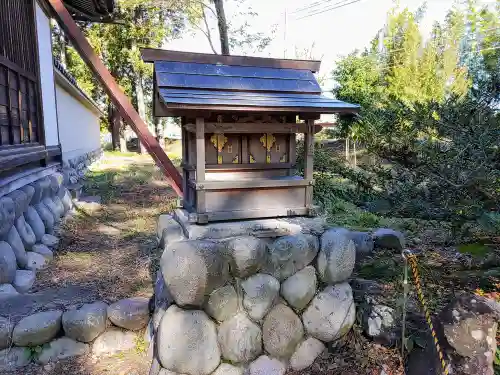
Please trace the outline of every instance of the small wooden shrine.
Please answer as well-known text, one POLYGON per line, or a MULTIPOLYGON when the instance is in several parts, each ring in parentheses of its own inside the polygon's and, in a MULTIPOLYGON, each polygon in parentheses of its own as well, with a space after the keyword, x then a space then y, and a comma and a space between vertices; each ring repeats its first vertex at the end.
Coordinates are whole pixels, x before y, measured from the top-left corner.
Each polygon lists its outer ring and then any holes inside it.
POLYGON ((201 223, 216 221, 306 215, 314 215, 315 211, 312 200, 313 186, 313 160, 314 134, 322 128, 314 123, 321 114, 358 112, 359 106, 332 99, 321 95, 321 90, 313 74, 319 70, 320 62, 235 56, 214 55, 146 49, 142 51, 144 61, 154 62, 154 115, 161 117, 175 116, 181 118, 183 153, 183 205, 194 222, 201 223), (295 174, 297 134, 304 134, 305 167, 304 178, 295 174))

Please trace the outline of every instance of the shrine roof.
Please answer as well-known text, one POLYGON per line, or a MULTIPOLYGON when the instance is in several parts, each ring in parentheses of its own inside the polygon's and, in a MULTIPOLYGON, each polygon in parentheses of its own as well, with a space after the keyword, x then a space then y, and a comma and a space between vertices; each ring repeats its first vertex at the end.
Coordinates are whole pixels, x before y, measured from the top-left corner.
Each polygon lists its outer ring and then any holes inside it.
POLYGON ((321 89, 313 73, 319 69, 320 62, 314 61, 275 59, 240 56, 224 56, 157 50, 143 50, 143 60, 154 63, 155 77, 155 94, 170 113, 180 109, 207 110, 306 113, 335 113, 346 112, 353 113, 359 111, 359 106, 330 98, 321 94, 321 89))

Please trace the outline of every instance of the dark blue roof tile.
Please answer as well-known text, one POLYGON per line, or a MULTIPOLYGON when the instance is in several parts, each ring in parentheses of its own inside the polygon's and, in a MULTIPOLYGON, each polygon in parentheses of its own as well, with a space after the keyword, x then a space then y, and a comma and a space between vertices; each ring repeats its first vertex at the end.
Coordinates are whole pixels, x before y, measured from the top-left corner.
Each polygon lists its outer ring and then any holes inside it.
POLYGON ((235 107, 252 109, 256 107, 260 110, 268 108, 273 110, 279 108, 293 112, 295 107, 302 112, 333 113, 344 111, 354 112, 358 110, 359 106, 347 103, 321 95, 321 89, 312 72, 308 70, 280 68, 243 66, 167 61, 155 61, 156 81, 160 97, 168 109, 181 106, 186 108, 193 107, 199 108, 224 107, 230 110, 235 107))

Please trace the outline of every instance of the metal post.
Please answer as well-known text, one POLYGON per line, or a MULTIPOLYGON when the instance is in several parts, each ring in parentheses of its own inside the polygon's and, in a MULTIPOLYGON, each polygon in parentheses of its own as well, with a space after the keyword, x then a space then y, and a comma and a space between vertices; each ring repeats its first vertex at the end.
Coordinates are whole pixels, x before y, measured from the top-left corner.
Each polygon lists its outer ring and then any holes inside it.
POLYGON ((409 290, 408 277, 408 261, 403 251, 402 255, 404 260, 404 276, 403 283, 404 295, 403 299, 402 326, 402 332, 401 355, 404 359, 405 341, 406 319, 406 306, 408 295, 409 290))

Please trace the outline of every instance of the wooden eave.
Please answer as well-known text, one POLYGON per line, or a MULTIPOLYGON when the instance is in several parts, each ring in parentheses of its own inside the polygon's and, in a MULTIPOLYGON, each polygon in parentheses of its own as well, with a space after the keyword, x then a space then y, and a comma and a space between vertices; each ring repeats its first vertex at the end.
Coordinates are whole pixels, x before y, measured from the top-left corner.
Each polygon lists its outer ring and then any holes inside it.
POLYGON ((297 115, 303 117, 307 117, 307 114, 315 114, 319 115, 324 114, 355 114, 359 112, 359 108, 344 108, 332 110, 326 107, 318 107, 314 108, 308 107, 295 107, 291 108, 281 107, 267 107, 247 106, 195 105, 186 105, 173 103, 165 104, 160 97, 160 104, 163 108, 163 116, 181 116, 198 111, 211 111, 219 113, 234 113, 241 112, 275 114, 286 115, 284 114, 297 115))
POLYGON ((239 66, 260 67, 286 69, 308 70, 314 73, 319 71, 321 62, 314 60, 303 60, 281 59, 267 58, 246 56, 230 55, 221 55, 176 51, 147 48, 141 49, 142 59, 146 62, 153 63, 157 61, 165 61, 186 62, 227 65, 239 66))
MULTIPOLYGON (((70 13, 73 19, 80 21, 83 21, 100 23, 110 22, 112 19, 112 14, 115 8, 115 0, 63 0, 64 4, 70 13)), ((50 5, 48 4, 48 0, 38 0, 43 9, 49 14, 50 5)))

